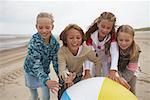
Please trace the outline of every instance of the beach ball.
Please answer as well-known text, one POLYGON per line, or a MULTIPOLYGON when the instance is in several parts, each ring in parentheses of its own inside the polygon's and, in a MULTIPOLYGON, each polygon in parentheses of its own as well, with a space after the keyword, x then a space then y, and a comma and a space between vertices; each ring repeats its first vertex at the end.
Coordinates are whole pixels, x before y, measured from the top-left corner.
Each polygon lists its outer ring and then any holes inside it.
POLYGON ((91 78, 84 80, 81 81, 68 88, 64 92, 61 97, 61 100, 137 100, 137 98, 134 94, 124 87, 118 83, 108 78, 104 77, 93 77, 95 78, 91 78))

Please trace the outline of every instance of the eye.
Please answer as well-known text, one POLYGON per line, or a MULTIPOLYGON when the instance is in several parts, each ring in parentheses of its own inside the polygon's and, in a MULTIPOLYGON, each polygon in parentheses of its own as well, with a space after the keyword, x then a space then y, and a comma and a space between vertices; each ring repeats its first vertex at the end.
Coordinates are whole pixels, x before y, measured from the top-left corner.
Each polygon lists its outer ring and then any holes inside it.
POLYGON ((108 31, 110 28, 111 27, 107 27, 108 31))
POLYGON ((101 28, 105 28, 105 25, 101 25, 101 28))
POLYGON ((119 39, 119 41, 123 41, 123 39, 119 39))
POLYGON ((82 38, 79 36, 75 38, 80 39, 82 38))
POLYGON ((69 37, 69 39, 73 39, 75 37, 69 37))
POLYGON ((40 26, 37 28, 41 29, 44 27, 40 26))
POLYGON ((50 29, 50 26, 46 26, 46 29, 50 29))
POLYGON ((124 40, 127 42, 129 42, 129 40, 124 40))

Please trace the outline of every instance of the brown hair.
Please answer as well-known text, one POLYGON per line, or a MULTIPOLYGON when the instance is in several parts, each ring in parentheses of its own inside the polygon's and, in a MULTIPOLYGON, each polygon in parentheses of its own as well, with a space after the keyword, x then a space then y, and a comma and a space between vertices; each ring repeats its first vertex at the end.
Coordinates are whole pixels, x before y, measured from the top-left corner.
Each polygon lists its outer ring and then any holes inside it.
POLYGON ((138 52, 138 49, 135 43, 134 38, 134 33, 135 35, 134 30, 131 26, 127 25, 121 25, 117 30, 117 38, 120 32, 123 32, 129 34, 132 36, 133 36, 133 41, 131 45, 130 58, 131 59, 135 57, 137 52, 138 52))
POLYGON ((62 40, 64 46, 67 46, 67 42, 66 38, 67 36, 66 32, 70 30, 71 29, 75 29, 79 31, 82 37, 82 44, 84 42, 83 38, 84 34, 83 30, 76 24, 70 24, 67 26, 66 27, 61 33, 59 37, 60 37, 60 40, 62 40))
POLYGON ((110 12, 104 12, 97 18, 96 18, 87 31, 85 35, 86 35, 85 38, 86 41, 91 35, 91 34, 97 30, 98 30, 97 24, 101 22, 101 20, 105 19, 110 21, 113 22, 113 27, 110 33, 111 35, 115 33, 115 28, 116 18, 114 14, 110 12))

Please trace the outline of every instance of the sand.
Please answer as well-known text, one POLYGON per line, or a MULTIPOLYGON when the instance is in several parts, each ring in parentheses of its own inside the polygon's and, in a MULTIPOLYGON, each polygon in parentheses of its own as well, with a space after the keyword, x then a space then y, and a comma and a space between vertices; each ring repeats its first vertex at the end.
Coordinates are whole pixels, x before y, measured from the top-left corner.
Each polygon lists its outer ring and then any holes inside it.
MULTIPOLYGON (((30 94, 28 90, 29 89, 25 87, 24 82, 23 66, 24 58, 26 54, 27 49, 25 45, 21 47, 5 51, 0 52, 0 100, 31 100, 30 98, 30 94)), ((150 59, 150 38, 150 34, 136 34, 136 41, 139 45, 141 48, 142 52, 139 59, 141 68, 141 72, 139 72, 139 74, 137 84, 137 96, 139 100, 149 100, 150 96, 150 69, 149 65, 150 59)), ((52 79, 57 80, 59 80, 58 79, 52 68, 51 75, 52 79)), ((51 100, 57 100, 57 94, 52 94, 51 92, 51 100)), ((41 96, 41 91, 39 88, 40 98, 41 96)))

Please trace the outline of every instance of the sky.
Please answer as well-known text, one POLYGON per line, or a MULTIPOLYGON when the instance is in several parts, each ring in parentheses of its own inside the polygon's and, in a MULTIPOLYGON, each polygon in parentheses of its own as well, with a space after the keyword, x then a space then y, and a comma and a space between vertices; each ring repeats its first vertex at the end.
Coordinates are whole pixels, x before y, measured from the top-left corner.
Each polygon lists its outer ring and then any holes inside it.
POLYGON ((37 32, 36 28, 35 27, 36 17, 38 13, 43 12, 48 12, 53 14, 55 22, 54 23, 54 28, 52 32, 55 36, 58 36, 65 27, 69 24, 74 23, 79 25, 85 31, 87 30, 89 26, 102 12, 107 11, 112 12, 116 17, 117 18, 116 25, 128 24, 135 28, 150 27, 150 0, 128 0, 124 1, 116 0, 1 0, 0 3, 0 34, 33 34, 37 32))

